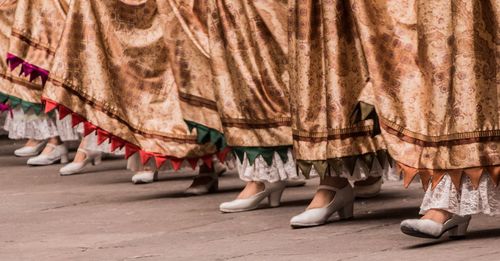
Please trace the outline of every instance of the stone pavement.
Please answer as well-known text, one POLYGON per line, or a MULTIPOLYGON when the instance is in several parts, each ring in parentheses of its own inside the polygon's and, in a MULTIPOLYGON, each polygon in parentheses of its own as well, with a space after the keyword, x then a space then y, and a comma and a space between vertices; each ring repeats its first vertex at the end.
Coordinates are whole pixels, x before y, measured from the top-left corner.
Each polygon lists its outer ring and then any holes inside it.
POLYGON ((355 207, 355 219, 350 221, 334 222, 322 227, 294 230, 289 227, 288 223, 290 218, 304 209, 313 193, 318 180, 310 180, 306 187, 287 189, 282 207, 237 214, 222 214, 218 212, 218 203, 233 199, 243 185, 234 173, 221 177, 220 193, 199 197, 184 197, 181 191, 189 185, 194 172, 165 173, 160 176, 161 181, 153 184, 133 186, 130 182, 131 173, 125 170, 125 160, 109 160, 85 174, 61 178, 57 173, 59 166, 41 167, 26 167, 26 159, 12 157, 12 150, 21 144, 0 139, 0 260, 209 260, 454 260, 500 260, 500 219, 494 217, 478 216, 473 219, 469 235, 466 239, 458 241, 416 239, 403 235, 399 230, 399 222, 403 219, 417 216, 422 191, 416 183, 407 190, 403 189, 400 182, 387 182, 381 195, 374 199, 357 201, 355 207))

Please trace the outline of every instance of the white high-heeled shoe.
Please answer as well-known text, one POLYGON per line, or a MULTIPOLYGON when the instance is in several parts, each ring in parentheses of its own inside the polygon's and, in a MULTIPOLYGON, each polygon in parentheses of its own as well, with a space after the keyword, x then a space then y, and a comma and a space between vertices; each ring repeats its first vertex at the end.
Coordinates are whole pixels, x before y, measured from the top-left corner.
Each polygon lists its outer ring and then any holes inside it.
POLYGON ((134 184, 144 184, 151 183, 158 180, 158 172, 156 171, 138 171, 132 178, 133 185, 134 184))
POLYGON ((429 219, 412 219, 404 220, 401 224, 401 231, 405 234, 416 237, 425 238, 430 238, 437 239, 444 235, 447 231, 450 237, 460 237, 465 236, 471 219, 471 215, 463 216, 454 215, 443 224, 439 223, 429 219))
POLYGON ((48 141, 46 140, 44 140, 34 146, 25 146, 14 151, 14 155, 18 157, 31 157, 39 155, 42 152, 46 145, 48 141))
POLYGON ((378 181, 370 185, 361 186, 357 185, 354 186, 354 193, 356 198, 365 198, 363 199, 371 198, 375 197, 379 195, 382 187, 383 181, 381 177, 378 181))
POLYGON ((86 155, 85 159, 83 161, 79 162, 72 162, 66 165, 60 169, 60 174, 61 176, 70 175, 76 174, 81 172, 86 166, 90 164, 95 165, 99 165, 102 161, 102 154, 104 154, 100 151, 88 151, 84 149, 80 148, 79 147, 78 151, 86 155))
POLYGON ((268 197, 269 207, 279 207, 281 199, 282 194, 286 186, 286 181, 279 181, 274 183, 265 182, 265 189, 262 191, 248 198, 244 199, 236 199, 229 202, 225 202, 220 205, 220 211, 226 213, 233 213, 247 211, 257 209, 261 201, 268 197))
POLYGON ((51 165, 57 162, 64 164, 68 163, 68 152, 67 148, 64 144, 56 145, 48 143, 46 146, 52 148, 52 151, 47 154, 41 154, 35 157, 30 158, 27 162, 28 165, 35 166, 42 166, 51 165))
POLYGON ((290 223, 293 228, 318 226, 325 224, 334 213, 338 212, 340 219, 348 219, 353 217, 354 192, 350 184, 347 184, 344 188, 340 189, 330 186, 324 185, 319 186, 318 190, 324 189, 325 190, 329 190, 335 192, 335 195, 333 199, 326 207, 320 208, 316 208, 308 209, 299 215, 295 216, 291 219, 290 223))

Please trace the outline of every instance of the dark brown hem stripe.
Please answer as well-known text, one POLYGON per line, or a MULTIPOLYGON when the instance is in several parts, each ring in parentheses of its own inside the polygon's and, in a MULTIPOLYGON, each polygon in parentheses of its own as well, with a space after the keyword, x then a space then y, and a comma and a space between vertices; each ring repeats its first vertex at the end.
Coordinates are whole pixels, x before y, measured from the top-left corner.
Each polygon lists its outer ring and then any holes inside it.
POLYGON ((42 90, 43 88, 41 85, 35 84, 28 81, 25 81, 21 79, 15 78, 11 76, 5 75, 7 74, 0 73, 0 77, 1 77, 15 84, 21 85, 25 87, 34 89, 38 90, 42 90))
POLYGON ((373 132, 369 131, 364 131, 360 132, 357 132, 341 134, 334 134, 336 135, 331 134, 326 137, 307 137, 301 136, 294 134, 292 138, 296 141, 302 141, 306 142, 317 143, 326 141, 344 139, 360 137, 371 136, 373 132))
POLYGON ((20 33, 13 30, 11 33, 11 35, 15 37, 33 47, 37 49, 45 51, 52 56, 55 55, 55 51, 42 45, 35 42, 29 38, 20 33))
POLYGON ((493 136, 481 137, 471 138, 459 139, 439 141, 434 142, 430 141, 426 141, 405 135, 399 131, 396 130, 385 124, 381 121, 380 123, 381 127, 385 130, 390 134, 395 136, 404 141, 410 143, 423 147, 432 147, 449 146, 453 146, 470 144, 479 142, 483 142, 500 141, 500 136, 493 136))
POLYGON ((291 126, 291 121, 287 122, 283 122, 265 123, 246 123, 226 122, 222 122, 223 127, 232 127, 246 129, 264 129, 281 127, 286 126, 291 126))
MULTIPOLYGON (((120 117, 106 110, 99 104, 87 98, 76 91, 70 87, 52 78, 50 80, 54 85, 62 87, 73 94, 73 95, 77 97, 85 103, 102 112, 126 126, 130 130, 135 133, 143 136, 147 138, 155 138, 160 139, 166 141, 172 141, 180 143, 198 144, 195 138, 191 139, 185 139, 174 137, 165 136, 156 134, 147 133, 143 131, 137 129, 132 126, 127 122, 120 117)), ((117 136, 119 135, 114 135, 117 136)))
POLYGON ((215 102, 210 100, 206 99, 200 97, 185 93, 179 91, 179 96, 180 100, 194 106, 200 107, 204 107, 211 110, 218 111, 217 106, 215 102))

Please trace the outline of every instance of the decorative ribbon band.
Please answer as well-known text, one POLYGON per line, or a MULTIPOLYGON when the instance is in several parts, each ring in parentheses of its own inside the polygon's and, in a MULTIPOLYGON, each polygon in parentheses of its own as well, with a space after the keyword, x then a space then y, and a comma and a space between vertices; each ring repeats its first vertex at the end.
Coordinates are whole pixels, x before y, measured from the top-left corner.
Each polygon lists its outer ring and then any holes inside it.
POLYGON ((39 103, 34 103, 25 101, 19 98, 1 93, 0 94, 0 103, 7 105, 8 105, 10 110, 20 105, 24 112, 26 112, 31 109, 33 109, 36 114, 39 115, 43 110, 43 104, 39 103))
POLYGON ((14 71, 20 64, 21 66, 20 76, 23 75, 26 77, 30 76, 29 77, 29 81, 31 82, 38 78, 40 78, 42 82, 42 86, 46 86, 45 85, 49 77, 49 71, 27 62, 17 56, 10 53, 7 53, 7 64, 8 64, 11 71, 14 71))
POLYGON ((341 173, 343 170, 347 170, 352 177, 353 174, 358 161, 363 162, 371 171, 374 165, 373 164, 376 159, 382 167, 388 162, 391 166, 393 161, 385 149, 379 151, 363 154, 336 158, 332 158, 327 160, 313 160, 315 161, 299 160, 297 162, 297 166, 304 176, 308 178, 313 167, 322 179, 331 169, 337 173, 341 173))
POLYGON ((273 162, 275 152, 280 156, 281 160, 285 163, 289 160, 288 155, 288 150, 292 148, 292 146, 278 146, 276 147, 232 147, 233 153, 237 156, 241 163, 243 163, 245 153, 250 164, 251 165, 255 164, 256 157, 261 156, 270 167, 273 162))
POLYGON ((209 143, 214 145, 219 149, 223 149, 228 146, 227 145, 224 135, 220 132, 214 129, 205 126, 195 122, 185 120, 186 124, 187 124, 189 129, 192 132, 195 128, 197 132, 197 143, 202 144, 209 143))
POLYGON ((230 148, 226 148, 218 151, 217 153, 205 155, 201 157, 193 158, 179 158, 168 155, 145 151, 138 146, 122 139, 108 131, 98 127, 90 122, 80 115, 73 112, 65 106, 44 97, 42 99, 45 104, 45 112, 48 113, 55 110, 58 110, 60 120, 71 114, 72 122, 72 126, 74 127, 83 122, 84 130, 84 136, 90 135, 91 133, 95 133, 98 137, 98 143, 99 145, 107 141, 109 142, 111 151, 115 151, 117 149, 125 148, 125 158, 127 159, 136 153, 139 153, 141 159, 141 163, 145 164, 153 159, 157 167, 158 168, 162 167, 168 160, 176 171, 180 169, 184 161, 188 161, 193 168, 196 168, 200 160, 212 169, 213 163, 213 156, 216 155, 222 163, 224 162, 228 153, 230 152, 230 148))
POLYGON ((483 174, 488 173, 495 186, 498 186, 500 182, 500 166, 492 166, 476 167, 460 169, 441 170, 421 169, 413 168, 398 162, 397 165, 400 173, 403 177, 405 187, 407 188, 417 175, 419 175, 424 189, 426 191, 430 183, 432 185, 431 189, 435 189, 435 188, 445 175, 449 175, 457 191, 461 189, 461 182, 464 175, 469 177, 475 190, 479 187, 480 181, 483 174))

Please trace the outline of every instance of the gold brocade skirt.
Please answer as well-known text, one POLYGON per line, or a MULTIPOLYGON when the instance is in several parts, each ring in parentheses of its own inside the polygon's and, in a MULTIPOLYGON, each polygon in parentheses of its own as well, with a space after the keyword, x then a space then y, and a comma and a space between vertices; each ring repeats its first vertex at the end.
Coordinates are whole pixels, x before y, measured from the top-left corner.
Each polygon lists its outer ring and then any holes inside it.
MULTIPOLYGON (((85 127, 85 134, 96 132, 100 143, 109 140, 113 149, 124 147, 128 158, 137 152, 143 165, 153 161, 157 168, 168 162, 177 170, 185 160, 194 165, 202 161, 211 162, 213 155, 219 152, 215 144, 207 142, 199 145, 196 126, 191 128, 184 120, 182 93, 199 94, 200 98, 213 102, 210 90, 203 92, 210 75, 207 58, 189 37, 190 30, 170 31, 166 29, 172 24, 179 24, 180 18, 163 12, 174 7, 165 1, 142 1, 136 5, 128 1, 119 1, 75 0, 71 2, 68 17, 61 41, 55 57, 49 80, 44 90, 43 95, 48 110, 57 109, 63 115, 71 115, 75 124, 83 122, 85 127)), ((188 111, 193 119, 199 118, 208 119, 203 123, 214 129, 218 129, 217 119, 212 120, 202 115, 213 115, 214 111, 192 108, 188 111)))
POLYGON ((500 86, 498 82, 498 44, 499 34, 496 26, 500 21, 500 2, 494 1, 438 0, 364 1, 292 1, 290 5, 292 10, 290 51, 291 57, 291 86, 294 109, 294 146, 298 160, 307 166, 314 165, 316 169, 341 168, 344 164, 336 159, 383 149, 396 161, 403 172, 406 186, 419 173, 424 186, 435 186, 448 174, 457 188, 465 174, 477 188, 483 174, 489 176, 494 184, 498 184, 500 176, 500 86))

